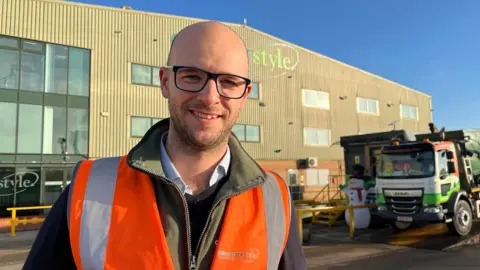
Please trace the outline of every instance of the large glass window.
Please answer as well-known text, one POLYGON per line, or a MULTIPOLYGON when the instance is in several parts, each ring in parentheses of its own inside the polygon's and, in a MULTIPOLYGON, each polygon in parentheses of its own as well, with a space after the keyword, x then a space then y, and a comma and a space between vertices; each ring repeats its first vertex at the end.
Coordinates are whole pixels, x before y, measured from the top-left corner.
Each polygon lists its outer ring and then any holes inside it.
POLYGON ((3 49, 0 41, 0 57, 1 61, 0 66, 0 88, 9 89, 18 89, 19 85, 19 52, 7 49, 3 49))
POLYGON ((41 153, 42 123, 42 106, 36 105, 23 104, 19 104, 18 130, 17 153, 34 154, 41 153))
POLYGON ((70 154, 74 154, 87 155, 88 153, 89 124, 89 113, 87 109, 80 109, 68 108, 68 115, 67 144, 67 152, 70 154))
POLYGON ((90 53, 88 50, 76 48, 69 48, 69 65, 68 94, 70 95, 85 96, 89 96, 90 74, 90 53))
POLYGON ((132 116, 131 119, 131 123, 130 136, 133 137, 143 137, 148 130, 155 124, 161 120, 163 120, 161 118, 141 117, 136 116, 132 116))
POLYGON ((261 141, 260 130, 260 126, 256 125, 255 125, 236 124, 232 129, 232 130, 239 140, 245 142, 259 142, 261 141))
POLYGON ((44 44, 39 42, 29 41, 23 40, 22 44, 22 48, 20 70, 20 89, 29 91, 42 92, 44 89, 45 60, 44 51, 44 44))
POLYGON ((0 35, 0 154, 24 154, 15 156, 10 160, 23 161, 38 160, 42 159, 53 163, 59 156, 65 153, 88 156, 89 122, 90 62, 90 50, 40 42, 19 38, 0 35), (46 154, 43 158, 40 154, 46 154))
POLYGON ((7 89, 64 94, 89 97, 90 73, 90 52, 89 50, 58 45, 4 36, 0 36, 0 88, 7 89))
POLYGON ((67 109, 63 107, 44 107, 43 128, 43 154, 62 154, 62 144, 66 137, 66 119, 67 109))
POLYGON ((15 153, 16 138, 16 134, 17 104, 15 103, 6 103, 0 102, 0 152, 5 153, 15 153))
POLYGON ((132 64, 131 67, 131 79, 132 84, 136 84, 154 86, 160 86, 160 82, 159 75, 160 68, 152 66, 143 65, 137 64, 132 64))
POLYGON ((67 79, 68 73, 67 69, 68 63, 68 47, 57 45, 47 44, 46 51, 46 66, 45 75, 46 79, 45 84, 45 92, 63 94, 67 94, 67 79))

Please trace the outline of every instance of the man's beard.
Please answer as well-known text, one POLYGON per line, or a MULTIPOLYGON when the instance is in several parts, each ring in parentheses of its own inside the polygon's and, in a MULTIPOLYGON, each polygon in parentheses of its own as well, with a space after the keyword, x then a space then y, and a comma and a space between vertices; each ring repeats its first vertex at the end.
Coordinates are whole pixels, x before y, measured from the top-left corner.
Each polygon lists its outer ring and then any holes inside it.
MULTIPOLYGON (((233 127, 234 121, 228 122, 226 126, 221 130, 214 135, 212 139, 200 141, 196 139, 194 132, 190 129, 186 123, 177 117, 177 111, 183 111, 183 108, 169 102, 170 116, 170 122, 177 138, 181 143, 181 147, 190 152, 196 152, 212 150, 217 148, 227 141, 233 127)), ((190 113, 189 111, 185 111, 185 113, 190 113)))

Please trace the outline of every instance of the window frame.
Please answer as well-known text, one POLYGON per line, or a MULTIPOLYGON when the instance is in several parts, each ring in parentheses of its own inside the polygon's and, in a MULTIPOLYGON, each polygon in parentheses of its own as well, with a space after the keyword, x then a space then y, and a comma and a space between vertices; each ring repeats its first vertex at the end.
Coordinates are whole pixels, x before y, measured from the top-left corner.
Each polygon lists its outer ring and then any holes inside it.
POLYGON ((166 118, 157 117, 141 116, 135 115, 131 115, 130 118, 130 130, 129 134, 130 138, 143 138, 143 137, 145 134, 141 136, 137 136, 132 134, 133 128, 133 121, 131 121, 135 118, 145 119, 149 119, 150 121, 150 125, 149 129, 154 125, 160 121, 164 120, 166 118), (158 118, 158 121, 154 123, 154 120, 157 120, 158 118))
POLYGON ((400 104, 400 115, 401 119, 415 120, 418 121, 418 106, 414 105, 406 104, 401 103, 403 104, 400 104), (405 107, 415 108, 415 117, 406 116, 404 115, 405 107))
MULTIPOLYGON (((330 110, 331 108, 331 104, 330 93, 325 91, 316 90, 312 89, 302 88, 302 103, 304 107, 312 108, 320 110, 330 110), (324 94, 326 95, 328 100, 327 105, 328 106, 324 106, 314 105, 306 104, 305 101, 306 93, 308 92, 315 92, 318 96, 318 93, 324 94)), ((319 99, 315 100, 318 101, 318 100, 319 99)))
POLYGON ((260 125, 250 124, 246 124, 238 123, 233 126, 241 126, 243 127, 243 131, 245 135, 245 140, 242 140, 235 134, 239 140, 240 142, 253 143, 261 143, 262 141, 262 126, 260 125), (258 127, 258 134, 259 140, 257 141, 247 140, 247 126, 250 127, 258 127))
POLYGON ((160 85, 156 85, 153 83, 154 79, 154 69, 156 68, 160 69, 162 67, 156 66, 148 65, 137 63, 132 62, 131 64, 130 73, 131 73, 130 80, 130 84, 135 85, 153 87, 159 88, 161 87, 161 83, 160 81, 160 85), (138 83, 134 82, 134 67, 137 66, 148 67, 150 72, 150 83, 148 84, 138 83))
POLYGON ((331 143, 331 130, 329 129, 323 128, 305 127, 304 126, 303 132, 303 136, 304 138, 303 143, 305 147, 330 147, 331 143), (307 141, 307 132, 310 130, 320 131, 324 131, 328 132, 328 142, 325 144, 308 144, 307 141))
POLYGON ((380 115, 379 106, 379 101, 374 99, 367 98, 361 97, 357 97, 357 113, 372 115, 378 116, 380 115), (368 105, 370 101, 374 101, 375 103, 375 113, 369 112, 368 109, 368 105), (363 101, 367 103, 367 111, 361 111, 360 106, 360 102, 363 101))

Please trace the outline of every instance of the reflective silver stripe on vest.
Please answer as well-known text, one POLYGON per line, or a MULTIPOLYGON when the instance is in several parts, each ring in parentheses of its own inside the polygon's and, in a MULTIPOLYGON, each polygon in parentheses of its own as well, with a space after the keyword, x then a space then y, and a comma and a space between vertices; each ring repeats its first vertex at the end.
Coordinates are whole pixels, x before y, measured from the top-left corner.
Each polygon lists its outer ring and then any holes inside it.
POLYGON ((285 217, 285 213, 280 184, 278 182, 270 173, 267 173, 267 181, 261 186, 264 199, 267 233, 267 245, 268 249, 267 260, 267 269, 277 269, 282 255, 282 249, 285 237, 286 230, 285 217))
POLYGON ((93 162, 86 188, 81 219, 79 243, 80 245, 80 257, 83 269, 103 269, 105 260, 110 224, 112 206, 119 165, 121 157, 116 157, 112 158, 104 158, 96 160, 93 162))

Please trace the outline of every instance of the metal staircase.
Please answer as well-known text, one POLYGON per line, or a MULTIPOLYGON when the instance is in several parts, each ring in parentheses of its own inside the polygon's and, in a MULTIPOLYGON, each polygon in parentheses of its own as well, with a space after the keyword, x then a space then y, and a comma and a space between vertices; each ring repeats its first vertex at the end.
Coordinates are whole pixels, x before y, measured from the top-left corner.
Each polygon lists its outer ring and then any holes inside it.
POLYGON ((344 193, 337 185, 338 190, 334 194, 328 201, 324 210, 323 209, 317 213, 312 216, 312 223, 320 224, 324 224, 330 227, 334 225, 344 212, 344 210, 340 209, 336 209, 339 207, 346 206, 346 198, 344 193))

